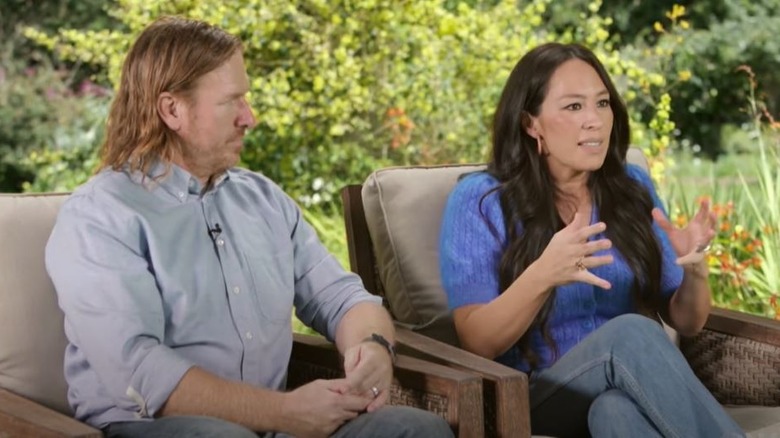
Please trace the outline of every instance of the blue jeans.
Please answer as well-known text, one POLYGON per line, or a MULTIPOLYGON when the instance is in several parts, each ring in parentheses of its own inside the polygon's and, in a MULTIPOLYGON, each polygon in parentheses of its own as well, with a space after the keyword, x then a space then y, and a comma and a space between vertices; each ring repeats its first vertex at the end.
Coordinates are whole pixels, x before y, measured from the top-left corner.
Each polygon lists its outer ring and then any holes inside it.
MULTIPOLYGON (((335 438, 363 437, 394 438, 449 438, 454 436, 446 421, 442 418, 429 412, 407 407, 387 406, 375 412, 363 414, 345 424, 331 436, 335 438)), ((172 416, 149 421, 140 421, 112 423, 104 429, 107 438, 257 438, 258 434, 242 426, 215 418, 198 416, 172 416)))
POLYGON ((660 324, 646 317, 632 314, 617 317, 606 323, 569 351, 549 368, 533 373, 529 381, 532 433, 559 437, 622 437, 737 438, 745 435, 693 373, 680 351, 669 339, 660 324))

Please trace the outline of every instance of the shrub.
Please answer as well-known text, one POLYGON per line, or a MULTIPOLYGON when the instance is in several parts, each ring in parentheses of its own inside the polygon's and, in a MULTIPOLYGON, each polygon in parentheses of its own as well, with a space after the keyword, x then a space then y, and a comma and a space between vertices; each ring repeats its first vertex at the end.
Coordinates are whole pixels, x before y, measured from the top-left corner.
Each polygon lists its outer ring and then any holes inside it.
MULTIPOLYGON (((30 181, 45 178, 62 178, 61 172, 63 164, 59 159, 68 157, 72 149, 77 148, 93 151, 102 136, 97 126, 102 126, 105 112, 100 110, 107 102, 106 90, 92 86, 86 81, 83 87, 75 91, 71 89, 69 71, 56 69, 46 62, 34 67, 26 67, 22 62, 7 62, 0 69, 0 190, 13 192, 28 189, 46 190, 54 187, 40 181, 37 186, 29 186, 30 181), (39 154, 50 156, 42 161, 39 154)), ((83 153, 72 155, 71 165, 78 167, 91 164, 82 161, 83 153)), ((72 183, 78 184, 84 181, 89 172, 83 172, 74 176, 72 183)))
POLYGON ((33 149, 18 161, 21 167, 35 172, 35 177, 23 183, 23 191, 44 192, 56 192, 71 191, 88 179, 97 168, 99 161, 97 152, 102 141, 105 122, 108 113, 109 97, 82 95, 66 99, 67 104, 59 108, 60 112, 67 112, 71 118, 67 123, 59 123, 54 127, 49 140, 45 146, 33 149))
POLYGON ((110 12, 123 26, 113 30, 91 31, 63 30, 55 37, 34 29, 26 29, 29 36, 66 57, 104 67, 114 83, 128 43, 151 19, 164 14, 179 14, 215 23, 245 40, 247 68, 252 79, 251 103, 261 124, 248 135, 242 164, 267 174, 304 205, 328 208, 337 198, 337 190, 345 184, 360 181, 374 168, 394 164, 482 161, 489 144, 489 123, 502 86, 516 60, 531 47, 548 40, 575 40, 587 43, 603 58, 627 99, 635 132, 634 143, 644 147, 653 156, 663 156, 673 124, 669 123, 668 97, 663 97, 663 76, 648 71, 612 47, 606 27, 610 21, 597 15, 602 2, 594 1, 582 13, 581 26, 559 35, 546 32, 542 18, 551 0, 533 0, 518 7, 516 1, 457 3, 431 0, 408 2, 381 0, 257 2, 246 0, 225 3, 205 0, 170 2, 159 0, 125 0, 110 12))

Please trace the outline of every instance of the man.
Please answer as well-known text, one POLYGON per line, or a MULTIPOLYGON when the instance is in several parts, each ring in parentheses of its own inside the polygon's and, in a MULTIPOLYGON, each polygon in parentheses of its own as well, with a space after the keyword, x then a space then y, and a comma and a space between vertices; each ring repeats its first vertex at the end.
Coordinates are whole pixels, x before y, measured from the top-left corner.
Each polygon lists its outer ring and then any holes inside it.
POLYGON ((245 97, 249 89, 240 40, 213 26, 179 18, 164 18, 148 26, 135 42, 124 63, 120 86, 110 112, 102 155, 103 169, 70 197, 62 208, 46 249, 47 268, 57 290, 69 341, 65 357, 65 372, 69 387, 68 397, 77 417, 117 437, 186 436, 256 436, 256 432, 276 432, 298 436, 452 436, 446 422, 430 413, 410 408, 384 407, 392 377, 393 327, 388 315, 354 275, 345 272, 321 244, 293 201, 264 176, 233 167, 238 161, 244 133, 256 123, 245 97), (346 378, 313 382, 290 392, 283 392, 292 342, 290 316, 294 305, 300 319, 334 341, 344 356, 346 378))

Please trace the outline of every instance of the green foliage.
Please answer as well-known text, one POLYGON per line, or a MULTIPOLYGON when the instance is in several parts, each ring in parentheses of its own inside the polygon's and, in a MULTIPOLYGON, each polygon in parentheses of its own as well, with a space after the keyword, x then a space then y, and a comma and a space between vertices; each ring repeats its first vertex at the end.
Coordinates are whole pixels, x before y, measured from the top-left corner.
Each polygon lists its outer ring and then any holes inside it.
POLYGON ((3 62, 4 67, 0 67, 0 191, 19 191, 23 179, 33 176, 26 173, 15 164, 31 148, 44 145, 50 137, 52 128, 51 118, 53 106, 47 96, 47 92, 52 83, 56 83, 55 79, 56 73, 50 69, 26 69, 18 63, 3 62))
MULTIPOLYGON (((58 179, 63 176, 57 174, 63 163, 52 161, 54 156, 65 156, 74 145, 67 145, 67 140, 88 135, 90 127, 85 126, 94 101, 99 101, 98 95, 105 94, 105 90, 95 87, 88 79, 91 72, 79 64, 64 63, 32 42, 21 34, 24 26, 33 23, 43 31, 55 31, 61 27, 77 26, 83 28, 92 28, 109 25, 110 20, 101 8, 105 0, 5 0, 0 5, 0 191, 19 192, 36 177, 36 172, 47 173, 58 179), (51 160, 40 161, 40 156, 30 157, 32 152, 50 155, 51 160)), ((87 142, 77 146, 95 149, 95 141, 85 138, 87 142)), ((72 177, 75 183, 83 182, 88 172, 72 177)), ((38 187, 44 189, 50 186, 40 182, 38 187)), ((74 163, 74 166, 81 167, 84 163, 74 163)))
POLYGON ((725 152, 721 128, 728 123, 737 125, 749 122, 749 117, 743 110, 744 104, 749 98, 749 90, 736 70, 743 65, 752 66, 767 95, 771 110, 776 111, 770 104, 780 101, 780 82, 775 74, 780 64, 780 45, 773 30, 780 27, 780 0, 747 1, 743 0, 721 0, 693 4, 676 27, 656 26, 656 33, 645 36, 653 48, 665 47, 669 49, 663 70, 669 83, 673 85, 669 92, 673 95, 672 113, 681 140, 695 146, 710 157, 716 157, 725 152))
POLYGON ((11 33, 16 25, 21 23, 26 24, 34 23, 42 29, 54 31, 62 27, 72 27, 84 29, 105 27, 110 24, 110 19, 101 8, 107 0, 4 0, 0 5, 0 32, 11 33))
POLYGON ((322 212, 308 209, 303 210, 305 220, 316 230, 320 239, 323 243, 336 258, 344 269, 349 269, 349 262, 348 249, 346 243, 346 234, 344 221, 341 213, 337 211, 326 214, 322 212))
MULTIPOLYGON (((60 172, 65 164, 59 159, 70 158, 72 167, 81 168, 90 163, 82 161, 83 155, 69 155, 76 147, 94 151, 102 135, 98 130, 104 121, 105 111, 100 112, 100 104, 106 106, 108 98, 102 95, 105 91, 87 82, 77 92, 71 91, 69 71, 61 69, 56 70, 46 63, 35 67, 26 67, 17 61, 4 62, 5 68, 0 68, 0 191, 16 192, 25 188, 45 190, 53 188, 62 189, 63 185, 47 185, 44 180, 62 179, 66 174, 60 172), (44 160, 29 154, 45 154, 48 158, 44 160), (37 179, 34 186, 28 186, 33 179, 37 179)), ((72 178, 70 188, 84 181, 89 173, 81 172, 72 178)))
MULTIPOLYGON (((663 197, 667 200, 669 213, 675 225, 683 227, 696 212, 703 197, 710 199, 712 211, 717 215, 717 232, 707 256, 711 274, 709 278, 714 304, 718 306, 764 316, 775 316, 770 301, 770 294, 754 281, 755 274, 760 271, 762 264, 759 254, 764 236, 750 209, 748 196, 755 188, 741 185, 739 180, 732 175, 723 177, 716 164, 688 156, 675 159, 678 164, 670 169, 675 176, 660 187, 663 197)), ((757 163, 757 157, 750 157, 750 163, 757 163)))
POLYGON ((244 0, 225 3, 213 1, 120 0, 110 12, 122 26, 109 30, 90 31, 64 30, 53 36, 29 27, 26 34, 63 56, 107 68, 109 80, 116 83, 119 67, 130 42, 149 21, 163 14, 178 14, 212 22, 241 37, 245 43, 245 59, 252 82, 251 103, 261 123, 248 136, 242 164, 270 176, 303 205, 328 209, 337 198, 337 190, 345 184, 360 181, 373 169, 391 164, 484 161, 489 144, 489 125, 498 96, 511 68, 524 52, 547 40, 585 41, 601 55, 629 102, 636 143, 655 155, 661 155, 668 142, 669 112, 656 109, 663 87, 663 76, 649 72, 611 46, 605 27, 610 21, 598 16, 600 1, 591 2, 582 12, 582 23, 558 36, 545 30, 542 18, 551 1, 531 0, 518 7, 516 1, 464 2, 437 1, 345 0, 274 1, 244 0))
MULTIPOLYGON (((762 245, 758 249, 759 269, 751 271, 749 279, 772 305, 774 312, 780 310, 776 301, 780 293, 780 125, 772 119, 767 110, 755 97, 754 92, 756 86, 754 73, 748 71, 750 78, 750 114, 753 118, 752 130, 755 134, 759 154, 754 170, 758 180, 758 190, 754 193, 748 189, 749 185, 744 175, 740 173, 740 178, 744 187, 757 225, 761 236, 762 245), (770 144, 765 143, 763 134, 768 131, 772 140, 770 144), (768 123, 764 124, 765 119, 768 123)), ((780 311, 775 316, 780 318, 780 311)))
POLYGON ((97 168, 99 161, 97 151, 102 140, 105 121, 108 112, 109 98, 89 96, 80 98, 71 98, 67 110, 71 120, 67 123, 59 123, 55 126, 49 143, 44 147, 33 149, 18 162, 23 169, 35 169, 35 178, 24 182, 23 187, 24 191, 43 192, 60 192, 71 191, 84 182, 97 168))
MULTIPOLYGON (((754 2, 736 0, 723 0, 724 16, 719 19, 711 19, 706 28, 688 30, 682 35, 663 35, 661 40, 682 37, 672 57, 673 71, 691 71, 691 79, 678 84, 675 94, 678 98, 673 108, 682 136, 701 147, 702 151, 713 157, 723 152, 720 126, 727 123, 741 124, 749 121, 748 115, 741 111, 749 97, 749 92, 743 80, 735 71, 743 64, 752 65, 768 96, 767 101, 776 103, 780 97, 780 84, 775 73, 780 66, 780 45, 773 30, 780 27, 780 0, 754 2)), ((692 14, 700 15, 709 14, 709 9, 693 8, 692 14)))
POLYGON ((39 32, 56 32, 62 28, 97 29, 111 27, 114 23, 103 8, 107 0, 3 0, 0 5, 0 45, 6 55, 10 55, 14 62, 25 67, 39 67, 43 65, 52 65, 57 70, 67 70, 73 85, 89 78, 93 72, 78 64, 63 63, 49 52, 42 50, 33 42, 23 36, 23 31, 26 26, 34 25, 39 32))
POLYGON ((732 151, 733 156, 706 164, 698 158, 689 156, 678 161, 688 163, 672 169, 679 174, 675 185, 668 184, 671 216, 679 225, 683 225, 694 212, 695 205, 692 201, 706 195, 712 199, 713 209, 718 218, 718 231, 708 257, 711 270, 710 282, 716 305, 759 315, 780 319, 780 248, 780 154, 780 124, 774 121, 767 109, 754 94, 756 86, 755 77, 749 69, 745 69, 749 76, 748 87, 748 111, 752 122, 744 127, 744 133, 754 145, 747 151, 732 151), (740 165, 734 165, 737 157, 740 165))

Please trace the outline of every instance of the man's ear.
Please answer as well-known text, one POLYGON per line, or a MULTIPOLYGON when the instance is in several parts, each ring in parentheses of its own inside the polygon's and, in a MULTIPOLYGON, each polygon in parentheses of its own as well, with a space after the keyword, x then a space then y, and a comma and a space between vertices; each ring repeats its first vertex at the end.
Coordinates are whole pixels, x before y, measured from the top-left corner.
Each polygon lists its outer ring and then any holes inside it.
POLYGON ((184 113, 181 99, 168 92, 164 92, 159 95, 157 102, 157 110, 159 115, 165 124, 173 131, 178 131, 181 127, 184 113))

